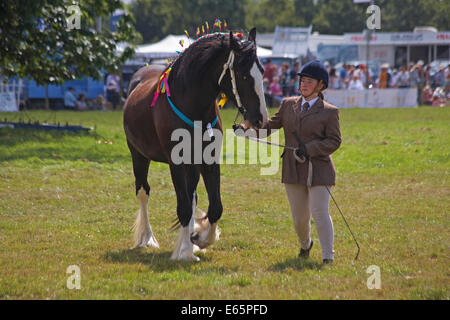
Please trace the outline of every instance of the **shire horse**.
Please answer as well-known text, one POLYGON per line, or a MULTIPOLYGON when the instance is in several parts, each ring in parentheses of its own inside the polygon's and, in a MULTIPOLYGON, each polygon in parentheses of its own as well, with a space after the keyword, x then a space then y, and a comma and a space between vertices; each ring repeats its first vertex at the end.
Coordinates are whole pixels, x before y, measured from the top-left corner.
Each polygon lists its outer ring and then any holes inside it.
MULTIPOLYGON (((175 129, 184 129, 193 134, 195 129, 201 129, 201 133, 212 132, 214 128, 222 133, 222 125, 216 101, 217 97, 223 93, 237 106, 244 119, 249 121, 253 127, 260 128, 268 115, 263 92, 263 69, 256 53, 256 31, 254 27, 249 33, 247 40, 240 39, 242 34, 215 33, 199 39, 190 45, 169 67, 153 66, 143 67, 134 74, 129 86, 128 95, 124 108, 124 128, 129 149, 131 154, 135 179, 136 194, 139 201, 139 209, 134 226, 134 248, 145 247, 160 248, 148 220, 148 202, 150 194, 150 187, 147 180, 149 165, 152 160, 168 164, 177 199, 177 215, 180 231, 175 250, 171 256, 171 260, 200 261, 194 254, 194 249, 203 249, 218 240, 219 230, 217 225, 223 210, 220 193, 220 166, 218 162, 207 163, 203 160, 199 163, 184 161, 180 163, 172 159, 172 151, 177 143, 170 138, 175 129), (206 216, 196 218, 195 213, 197 198, 196 189, 201 174, 208 194, 209 205, 206 216), (201 121, 201 127, 197 124, 201 121)), ((202 141, 202 151, 212 142, 202 141)))

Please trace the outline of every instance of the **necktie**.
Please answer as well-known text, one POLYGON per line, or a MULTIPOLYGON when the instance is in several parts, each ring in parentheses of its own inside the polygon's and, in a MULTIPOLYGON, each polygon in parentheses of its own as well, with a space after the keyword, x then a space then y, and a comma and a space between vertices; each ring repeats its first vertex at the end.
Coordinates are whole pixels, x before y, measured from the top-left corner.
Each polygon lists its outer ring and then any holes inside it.
POLYGON ((307 102, 303 104, 302 108, 302 112, 305 112, 309 110, 310 106, 308 102, 307 102))

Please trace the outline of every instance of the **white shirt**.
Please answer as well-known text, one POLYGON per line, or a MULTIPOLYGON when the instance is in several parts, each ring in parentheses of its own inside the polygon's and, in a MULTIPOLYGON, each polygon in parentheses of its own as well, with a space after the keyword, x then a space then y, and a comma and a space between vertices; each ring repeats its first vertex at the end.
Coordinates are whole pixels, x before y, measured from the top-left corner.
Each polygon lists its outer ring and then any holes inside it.
POLYGON ((109 74, 107 77, 106 84, 106 88, 114 87, 115 91, 119 92, 120 90, 119 81, 120 83, 120 77, 117 75, 109 74))
POLYGON ((314 98, 309 101, 305 100, 304 96, 303 98, 302 96, 301 107, 300 109, 302 113, 303 109, 304 102, 305 103, 307 102, 309 105, 309 109, 315 104, 319 97, 314 98))
POLYGON ((357 80, 352 80, 349 82, 349 86, 348 89, 351 90, 364 90, 364 87, 361 81, 359 79, 357 80))
POLYGON ((404 73, 402 72, 398 74, 397 81, 397 85, 400 86, 408 86, 409 84, 409 73, 407 72, 404 73))

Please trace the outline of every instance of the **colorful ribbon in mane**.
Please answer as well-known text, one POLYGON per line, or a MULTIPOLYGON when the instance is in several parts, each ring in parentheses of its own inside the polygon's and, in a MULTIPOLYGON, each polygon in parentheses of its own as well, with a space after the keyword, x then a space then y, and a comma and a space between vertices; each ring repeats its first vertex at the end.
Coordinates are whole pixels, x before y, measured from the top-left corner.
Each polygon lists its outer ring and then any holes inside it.
POLYGON ((152 107, 155 106, 158 96, 159 98, 160 93, 164 93, 163 94, 167 92, 167 96, 171 97, 170 92, 170 90, 168 84, 168 78, 172 68, 168 68, 161 76, 159 81, 158 84, 157 91, 156 91, 151 105, 152 107))

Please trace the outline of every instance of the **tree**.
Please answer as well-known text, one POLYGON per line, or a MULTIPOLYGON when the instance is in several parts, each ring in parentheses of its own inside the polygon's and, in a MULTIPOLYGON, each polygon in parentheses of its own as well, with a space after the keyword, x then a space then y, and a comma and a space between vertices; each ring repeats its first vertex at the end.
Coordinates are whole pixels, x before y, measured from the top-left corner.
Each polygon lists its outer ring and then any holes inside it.
POLYGON ((381 10, 382 30, 391 31, 412 31, 417 26, 431 26, 435 27, 439 30, 450 30, 449 16, 450 14, 450 1, 432 0, 398 0, 394 1, 382 0, 376 2, 380 7, 381 10))
POLYGON ((246 23, 247 27, 252 25, 256 27, 259 32, 273 32, 276 25, 285 26, 305 26, 305 20, 301 17, 296 16, 294 4, 293 0, 279 0, 275 1, 271 0, 252 0, 247 5, 247 10, 246 23))
POLYGON ((239 29, 245 27, 245 1, 237 0, 222 1, 218 0, 136 0, 130 4, 130 9, 136 19, 136 29, 142 34, 143 42, 154 42, 159 40, 170 34, 183 34, 186 29, 194 37, 197 26, 204 25, 207 21, 211 29, 216 18, 227 21, 230 28, 235 28, 239 29))
POLYGON ((294 0, 295 16, 296 14, 297 21, 302 22, 303 26, 308 26, 312 24, 313 22, 314 17, 318 14, 319 10, 319 6, 316 0, 294 0))
POLYGON ((96 29, 96 18, 101 17, 107 22, 110 15, 117 9, 124 9, 120 0, 82 0, 78 3, 67 0, 1 0, 0 5, 0 72, 7 77, 14 76, 33 79, 40 85, 58 83, 86 76, 98 79, 102 68, 111 72, 133 55, 133 49, 126 48, 120 56, 116 55, 117 44, 121 42, 136 42, 139 36, 134 29, 132 16, 126 12, 116 26, 117 30, 113 32, 106 28, 100 30, 96 29), (79 25, 70 21, 72 17, 79 17, 79 25))
MULTIPOLYGON (((450 1, 446 0, 375 0, 373 3, 380 7, 381 13, 381 30, 378 32, 388 32, 411 31, 417 26, 431 26, 435 27, 439 30, 450 30, 450 23, 448 18, 450 15, 450 1)), ((366 21, 369 16, 366 12, 369 3, 354 4, 352 0, 318 0, 317 10, 313 20, 314 29, 321 33, 334 34, 342 34, 348 32, 360 32, 367 28, 366 21)))
POLYGON ((338 1, 332 0, 320 0, 318 3, 318 9, 316 14, 313 19, 313 29, 323 34, 343 34, 347 32, 361 32, 366 26, 366 21, 368 17, 366 11, 368 4, 354 4, 352 0, 342 0, 338 1))

